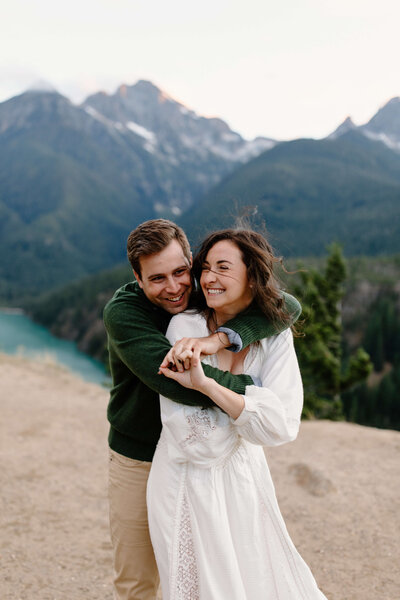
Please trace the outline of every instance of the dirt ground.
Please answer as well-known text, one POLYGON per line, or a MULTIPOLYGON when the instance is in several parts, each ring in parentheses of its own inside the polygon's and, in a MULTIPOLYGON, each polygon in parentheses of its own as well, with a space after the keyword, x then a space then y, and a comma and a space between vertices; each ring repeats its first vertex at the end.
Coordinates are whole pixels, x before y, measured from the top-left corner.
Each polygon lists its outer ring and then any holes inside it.
MULTIPOLYGON (((108 532, 107 496, 107 427, 105 413, 108 396, 107 390, 84 382, 55 365, 0 355, 0 599, 8 600, 111 600, 111 550, 108 532)), ((302 423, 300 437, 293 443, 266 451, 282 512, 294 542, 311 568, 321 588, 329 600, 400 600, 400 433, 362 427, 351 424, 315 421, 302 423)))

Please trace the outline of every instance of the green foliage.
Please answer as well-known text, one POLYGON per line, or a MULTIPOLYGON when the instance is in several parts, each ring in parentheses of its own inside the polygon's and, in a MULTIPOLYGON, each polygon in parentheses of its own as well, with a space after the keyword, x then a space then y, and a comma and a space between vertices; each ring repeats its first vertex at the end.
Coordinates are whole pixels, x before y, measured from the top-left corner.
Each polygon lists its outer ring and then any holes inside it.
POLYGON ((400 361, 396 361, 396 363, 388 374, 385 375, 377 385, 370 387, 364 383, 349 391, 343 395, 343 402, 346 419, 365 425, 373 426, 383 428, 388 428, 400 430, 400 400, 399 396, 400 384, 400 361))
POLYGON ((37 299, 27 301, 24 307, 34 320, 49 328, 54 335, 75 341, 80 349, 108 365, 108 357, 106 343, 106 333, 103 326, 102 315, 104 306, 118 288, 125 283, 133 279, 132 271, 129 265, 123 265, 113 269, 91 276, 65 286, 52 292, 48 292, 37 299))
POLYGON ((382 288, 376 299, 369 308, 367 322, 363 337, 363 344, 370 355, 373 362, 375 372, 374 377, 376 383, 358 385, 344 394, 343 399, 346 418, 362 424, 395 429, 400 429, 400 310, 398 306, 398 296, 394 283, 390 285, 386 284, 382 288))
POLYGON ((371 307, 368 323, 363 340, 363 345, 370 355, 373 362, 375 371, 380 372, 383 370, 385 362, 393 363, 394 359, 400 352, 400 317, 399 312, 396 308, 397 297, 392 288, 385 287, 381 292, 377 299, 371 307))
POLYGON ((325 268, 320 272, 313 269, 299 271, 300 283, 293 289, 303 304, 304 337, 298 338, 296 345, 304 385, 305 397, 304 415, 310 417, 337 419, 343 418, 341 395, 342 391, 357 382, 366 378, 371 369, 368 355, 361 349, 351 357, 348 366, 344 368, 341 343, 342 334, 341 303, 344 292, 344 284, 346 277, 346 265, 339 245, 333 244, 330 248, 325 268))
POLYGON ((347 368, 342 377, 341 386, 342 391, 349 389, 363 380, 372 372, 373 368, 369 354, 361 347, 359 347, 354 354, 350 356, 347 368))

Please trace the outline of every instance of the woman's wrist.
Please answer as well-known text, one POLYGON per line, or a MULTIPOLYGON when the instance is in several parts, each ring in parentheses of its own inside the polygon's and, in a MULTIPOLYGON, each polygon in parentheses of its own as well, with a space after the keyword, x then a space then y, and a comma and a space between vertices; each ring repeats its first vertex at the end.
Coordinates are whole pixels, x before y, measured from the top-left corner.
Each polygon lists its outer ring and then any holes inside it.
POLYGON ((215 391, 215 387, 218 386, 217 382, 213 379, 209 377, 205 376, 204 375, 204 379, 201 384, 196 390, 208 396, 211 398, 211 394, 215 391))

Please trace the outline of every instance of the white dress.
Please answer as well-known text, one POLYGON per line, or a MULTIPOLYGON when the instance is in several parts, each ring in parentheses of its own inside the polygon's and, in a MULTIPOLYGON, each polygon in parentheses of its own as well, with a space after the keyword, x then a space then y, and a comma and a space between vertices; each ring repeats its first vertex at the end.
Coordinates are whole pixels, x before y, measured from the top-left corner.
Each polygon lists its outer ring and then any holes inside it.
MULTIPOLYGON (((310 570, 297 551, 290 538, 278 506, 274 488, 262 446, 275 446, 295 439, 299 428, 303 398, 301 380, 291 332, 287 330, 279 335, 262 340, 259 345, 252 346, 245 359, 244 372, 261 381, 262 387, 252 386, 246 388, 245 407, 237 420, 233 420, 218 408, 204 409, 182 405, 161 396, 161 412, 163 427, 150 472, 147 495, 150 531, 161 580, 163 600, 320 600, 326 598, 318 588, 310 570)), ((204 316, 189 311, 173 316, 166 334, 171 343, 183 337, 199 337, 209 335, 204 316)), ((203 361, 218 367, 216 356, 203 361)))

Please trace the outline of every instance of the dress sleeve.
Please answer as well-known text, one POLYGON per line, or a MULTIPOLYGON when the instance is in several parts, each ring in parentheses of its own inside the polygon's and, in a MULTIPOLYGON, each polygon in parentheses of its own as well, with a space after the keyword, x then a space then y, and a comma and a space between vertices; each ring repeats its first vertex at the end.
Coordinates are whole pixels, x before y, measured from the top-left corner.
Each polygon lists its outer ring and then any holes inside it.
POLYGON ((293 343, 293 338, 291 330, 287 330, 269 340, 263 340, 258 352, 262 353, 260 376, 262 387, 248 386, 244 396, 245 406, 239 417, 232 421, 238 432, 242 437, 252 443, 268 446, 276 446, 294 440, 297 436, 299 428, 303 403, 303 391, 300 373, 293 343))

